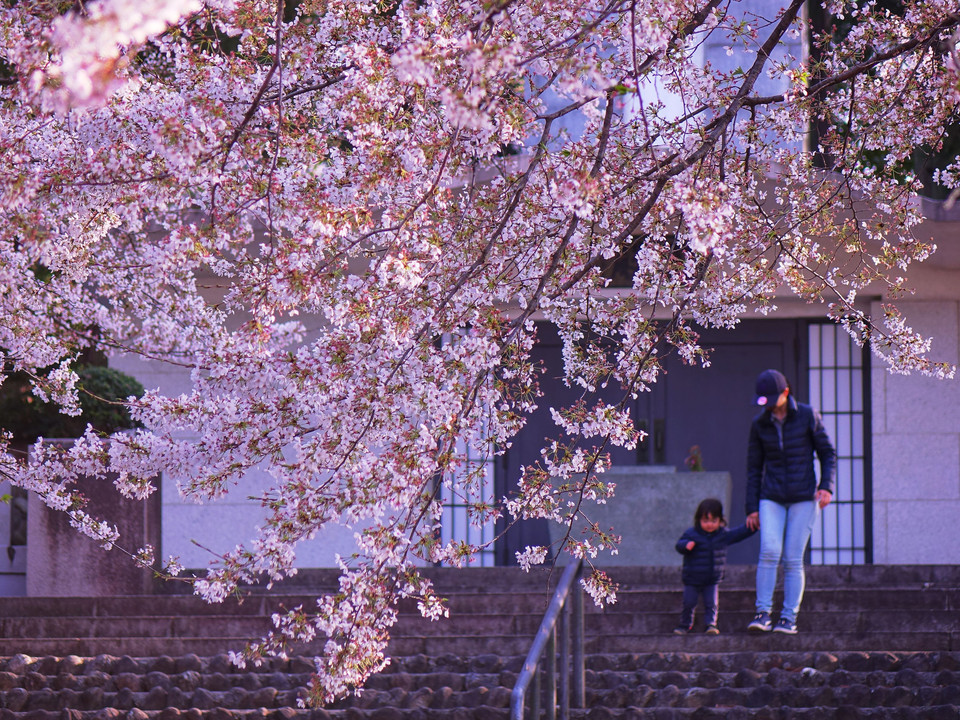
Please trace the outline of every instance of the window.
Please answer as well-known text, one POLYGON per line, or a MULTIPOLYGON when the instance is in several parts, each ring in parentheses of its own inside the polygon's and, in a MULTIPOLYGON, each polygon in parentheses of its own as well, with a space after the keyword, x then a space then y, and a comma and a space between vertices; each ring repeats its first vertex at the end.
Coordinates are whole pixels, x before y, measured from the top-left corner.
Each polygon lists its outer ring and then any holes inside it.
POLYGON ((810 403, 821 412, 825 426, 837 451, 836 487, 833 502, 823 511, 820 525, 814 529, 810 545, 811 564, 862 564, 872 562, 871 535, 869 409, 869 356, 857 346, 843 328, 831 323, 812 323, 808 329, 808 382, 810 403))
MULTIPOLYGON (((488 448, 466 442, 462 437, 457 440, 454 450, 456 455, 455 472, 452 482, 441 482, 438 495, 442 508, 440 535, 439 539, 443 545, 453 542, 460 542, 481 548, 470 565, 487 567, 496 565, 493 544, 495 536, 495 522, 484 513, 475 510, 480 504, 491 508, 494 504, 494 457, 492 443, 488 448)), ((458 343, 458 334, 444 334, 440 342, 446 345, 458 343)), ((488 438, 488 422, 484 420, 484 426, 478 434, 480 438, 488 438)))
POLYGON ((459 477, 455 483, 456 492, 445 483, 440 490, 440 499, 443 506, 441 525, 441 542, 445 544, 455 540, 482 547, 472 565, 486 567, 496 565, 493 544, 495 530, 493 522, 486 522, 481 525, 471 519, 470 508, 477 503, 494 505, 494 469, 492 453, 487 453, 485 457, 479 457, 467 443, 458 440, 456 451, 463 459, 463 464, 460 468, 459 477))

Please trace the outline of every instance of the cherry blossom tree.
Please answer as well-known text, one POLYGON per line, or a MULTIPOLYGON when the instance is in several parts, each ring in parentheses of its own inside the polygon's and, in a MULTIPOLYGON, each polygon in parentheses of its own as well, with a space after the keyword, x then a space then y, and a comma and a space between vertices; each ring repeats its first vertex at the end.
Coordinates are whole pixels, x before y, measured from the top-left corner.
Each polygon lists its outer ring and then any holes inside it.
MULTIPOLYGON (((848 23, 843 33, 809 27, 803 0, 768 1, 764 14, 750 14, 728 0, 278 0, 105 0, 65 3, 18 1, 0 7, 0 346, 6 367, 32 374, 37 395, 77 412, 75 360, 81 352, 132 353, 189 371, 193 389, 176 397, 154 389, 129 404, 142 429, 103 438, 90 431, 68 450, 41 444, 31 465, 7 456, 2 471, 106 546, 124 545, 108 519, 87 515, 75 480, 112 473, 125 496, 147 498, 161 472, 197 502, 221 497, 251 468, 268 469, 274 483, 261 499, 266 518, 256 537, 211 565, 195 592, 217 602, 243 584, 291 576, 297 546, 331 523, 357 527, 357 554, 342 560, 341 592, 276 618, 277 630, 244 656, 254 660, 302 640, 326 637, 312 700, 329 700, 357 687, 381 667, 397 598, 415 596, 428 617, 443 616, 444 606, 417 568, 426 563, 466 564, 480 548, 438 541, 439 487, 465 497, 481 478, 455 449, 464 442, 479 456, 503 450, 539 402, 534 321, 551 321, 563 338, 566 381, 584 391, 617 386, 625 400, 654 384, 666 352, 705 365, 697 327, 733 327, 746 314, 774 312, 777 292, 815 302, 894 371, 949 375, 890 303, 883 317, 870 317, 857 306, 858 290, 882 288, 892 298, 905 290, 905 269, 934 250, 916 233, 918 180, 904 167, 917 145, 936 147, 956 116, 960 92, 956 0, 907 1, 894 13, 870 3, 824 3, 831 20, 848 23), (701 47, 718 41, 743 62, 728 70, 702 61, 701 47), (610 286, 613 267, 629 267, 627 287, 610 286)), ((470 508, 474 522, 546 517, 572 526, 585 505, 613 494, 603 474, 610 445, 631 446, 639 437, 622 405, 583 403, 553 409, 559 437, 522 473, 517 494, 470 508)), ((592 537, 567 536, 562 548, 530 548, 518 558, 526 567, 560 550, 588 560, 617 542, 598 530, 592 537)), ((616 587, 600 572, 583 580, 597 600, 612 599, 616 587)), ((960 187, 960 163, 936 176, 948 191, 960 187)), ((153 564, 151 547, 130 552, 153 564)), ((156 562, 173 575, 178 562, 156 562)))

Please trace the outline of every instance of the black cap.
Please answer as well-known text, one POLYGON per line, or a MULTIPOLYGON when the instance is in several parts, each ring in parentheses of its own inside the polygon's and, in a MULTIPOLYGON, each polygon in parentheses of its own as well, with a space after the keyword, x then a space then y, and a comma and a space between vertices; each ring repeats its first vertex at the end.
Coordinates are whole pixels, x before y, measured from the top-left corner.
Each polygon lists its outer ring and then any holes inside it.
POLYGON ((757 378, 756 383, 756 405, 773 407, 776 403, 779 396, 788 388, 788 383, 784 375, 778 371, 773 369, 764 370, 757 378))

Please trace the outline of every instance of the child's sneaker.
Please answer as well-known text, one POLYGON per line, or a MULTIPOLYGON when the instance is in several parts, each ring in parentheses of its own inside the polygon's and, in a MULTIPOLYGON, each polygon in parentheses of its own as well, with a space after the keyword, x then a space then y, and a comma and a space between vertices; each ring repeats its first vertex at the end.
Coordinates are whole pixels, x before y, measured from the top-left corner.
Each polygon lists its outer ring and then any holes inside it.
POLYGON ((773 632, 789 634, 797 634, 797 627, 795 622, 782 618, 781 617, 773 628, 773 632))
POLYGON ((756 614, 748 626, 748 630, 766 632, 771 630, 773 626, 772 620, 768 612, 762 611, 756 614))
POLYGON ((684 635, 690 632, 692 628, 687 627, 683 626, 677 626, 673 631, 674 634, 680 635, 684 635))
POLYGON ((718 627, 714 625, 710 625, 705 629, 705 634, 710 635, 718 635, 719 633, 718 627))

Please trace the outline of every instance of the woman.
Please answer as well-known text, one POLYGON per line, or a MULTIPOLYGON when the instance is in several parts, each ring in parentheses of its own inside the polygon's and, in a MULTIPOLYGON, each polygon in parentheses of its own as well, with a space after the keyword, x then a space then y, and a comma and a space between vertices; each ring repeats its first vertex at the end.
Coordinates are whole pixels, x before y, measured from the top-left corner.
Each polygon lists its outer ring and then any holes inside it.
POLYGON ((752 422, 748 448, 746 508, 746 526, 754 530, 759 528, 761 546, 756 579, 756 615, 747 629, 797 634, 796 620, 804 592, 804 553, 820 510, 831 503, 835 469, 835 452, 818 413, 811 406, 798 403, 791 397, 789 383, 781 372, 770 369, 759 374, 756 385, 757 404, 765 408, 752 422), (784 565, 784 602, 778 621, 774 626, 771 616, 773 595, 781 557, 784 565), (818 484, 814 466, 814 454, 820 462, 820 478, 818 484))

